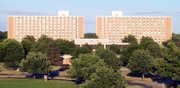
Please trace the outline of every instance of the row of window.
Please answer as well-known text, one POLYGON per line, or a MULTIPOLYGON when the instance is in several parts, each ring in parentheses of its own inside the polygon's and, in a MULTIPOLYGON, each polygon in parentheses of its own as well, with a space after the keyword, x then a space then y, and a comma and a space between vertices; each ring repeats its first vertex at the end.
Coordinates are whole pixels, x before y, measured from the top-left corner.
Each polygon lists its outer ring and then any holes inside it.
POLYGON ((120 17, 106 16, 102 16, 102 19, 123 19, 121 18, 128 19, 165 19, 169 17, 165 16, 124 16, 120 17))
POLYGON ((110 33, 132 33, 130 32, 134 33, 133 32, 139 33, 137 32, 142 33, 152 33, 150 34, 157 33, 163 33, 165 32, 160 30, 154 31, 144 31, 146 30, 139 31, 135 30, 137 31, 119 31, 114 30, 110 31, 103 31, 101 32, 110 33))
POLYGON ((39 30, 39 31, 43 30, 50 31, 57 31, 55 30, 60 31, 78 31, 78 29, 74 28, 76 29, 72 28, 45 28, 47 29, 43 28, 32 28, 34 29, 26 28, 17 28, 14 30, 20 31, 24 31, 22 30, 27 31, 34 31, 39 30))
POLYGON ((79 17, 77 16, 66 16, 68 17, 64 16, 63 17, 57 16, 14 16, 15 19, 79 19, 79 17))
POLYGON ((125 21, 132 22, 165 22, 167 20, 165 19, 134 19, 128 18, 130 19, 102 19, 102 22, 117 22, 121 21, 121 22, 125 21))
POLYGON ((114 30, 118 31, 122 30, 120 31, 124 30, 125 32, 126 30, 130 31, 130 30, 134 31, 143 30, 148 31, 146 30, 154 31, 158 30, 165 31, 167 29, 163 27, 164 28, 158 27, 150 27, 152 28, 144 27, 139 27, 141 28, 135 27, 136 28, 132 27, 133 28, 127 27, 129 28, 125 27, 124 28, 120 27, 119 28, 117 27, 105 27, 107 28, 102 28, 102 31, 114 30))
MULTIPOLYGON (((63 36, 58 36, 58 37, 50 35, 46 35, 54 39, 56 39, 60 38, 72 40, 76 38, 75 36, 73 37, 69 36, 71 37, 63 36)), ((18 40, 22 40, 25 36, 24 37, 20 36, 22 37, 16 36, 15 38, 18 40)), ((33 36, 37 39, 40 38, 41 34, 40 36, 33 36)))
MULTIPOLYGON (((124 39, 124 37, 120 37, 110 36, 105 36, 111 40, 117 41, 115 40, 120 40, 124 39)), ((162 36, 157 36, 159 37, 152 37, 153 39, 157 41, 157 40, 162 41, 166 40, 163 38, 158 38, 162 36)), ((146 35, 143 35, 139 36, 139 38, 137 37, 135 38, 140 39, 144 36, 146 37, 146 35)))
POLYGON ((128 22, 123 22, 125 23, 121 22, 109 22, 103 23, 102 21, 102 25, 133 25, 131 26, 136 25, 165 25, 164 21, 163 23, 155 22, 150 23, 148 22, 142 22, 144 23, 140 22, 135 22, 137 23, 133 22, 132 23, 128 22))
POLYGON ((25 27, 23 28, 28 27, 33 27, 31 28, 36 27, 48 27, 46 28, 52 27, 56 28, 57 27, 64 27, 62 28, 67 27, 69 28, 74 27, 78 27, 78 23, 77 25, 16 25, 16 28, 20 28, 25 27))
POLYGON ((24 22, 20 21, 17 21, 14 23, 19 24, 25 24, 23 25, 30 24, 66 24, 64 23, 69 24, 76 24, 80 22, 78 21, 73 20, 75 21, 70 21, 66 20, 68 21, 43 21, 45 22, 41 21, 22 21, 24 22))
POLYGON ((124 25, 126 26, 102 26, 102 29, 107 28, 118 28, 116 29, 121 28, 132 28, 130 29, 139 28, 137 29, 146 28, 165 28, 165 26, 153 25, 155 26, 130 26, 126 25, 128 26, 124 25))
POLYGON ((69 38, 74 37, 77 35, 75 34, 63 34, 65 33, 57 34, 58 35, 54 34, 50 33, 52 34, 45 33, 37 34, 30 33, 26 33, 28 34, 22 34, 24 35, 21 34, 17 35, 19 34, 15 34, 16 37, 20 37, 28 35, 39 36, 41 36, 43 34, 50 36, 48 35, 53 36, 55 37, 58 36, 71 37, 69 38))

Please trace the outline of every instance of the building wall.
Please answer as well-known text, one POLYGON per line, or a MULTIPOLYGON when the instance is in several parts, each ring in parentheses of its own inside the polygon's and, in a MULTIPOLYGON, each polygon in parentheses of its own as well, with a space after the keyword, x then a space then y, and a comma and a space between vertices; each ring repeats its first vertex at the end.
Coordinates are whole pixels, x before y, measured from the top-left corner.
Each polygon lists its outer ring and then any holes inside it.
POLYGON ((103 37, 101 36, 105 34, 102 34, 102 27, 104 26, 101 26, 105 24, 101 22, 103 21, 101 17, 97 17, 96 20, 97 18, 96 25, 97 25, 96 28, 96 35, 99 36, 97 37, 101 39, 105 37, 103 37))
POLYGON ((74 40, 76 45, 86 45, 84 44, 93 45, 98 45, 100 43, 104 45, 105 44, 109 44, 109 39, 76 39, 74 40))
POLYGON ((84 17, 79 17, 79 38, 84 38, 84 17))
POLYGON ((75 39, 78 38, 83 38, 84 34, 84 17, 80 16, 9 16, 8 19, 8 38, 13 38, 19 41, 20 41, 25 37, 28 35, 32 35, 33 36, 37 39, 42 35, 46 35, 54 39, 62 38, 63 39, 70 40, 70 41, 75 39))
POLYGON ((171 38, 172 36, 172 22, 171 20, 172 18, 168 16, 98 16, 97 19, 97 34, 99 38, 109 38, 109 39, 111 43, 120 43, 124 37, 129 35, 129 34, 133 35, 140 41, 143 36, 148 36, 153 38, 154 40, 155 41, 160 44, 164 41, 165 41, 171 38))
POLYGON ((13 25, 14 20, 13 17, 9 17, 8 20, 8 38, 13 38, 13 32, 14 28, 13 30, 14 23, 13 25))

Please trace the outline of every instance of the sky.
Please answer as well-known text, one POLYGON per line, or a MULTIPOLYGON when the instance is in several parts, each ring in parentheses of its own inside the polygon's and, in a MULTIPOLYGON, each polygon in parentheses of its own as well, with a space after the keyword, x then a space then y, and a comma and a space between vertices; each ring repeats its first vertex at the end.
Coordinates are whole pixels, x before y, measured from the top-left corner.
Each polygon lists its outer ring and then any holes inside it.
POLYGON ((0 31, 7 31, 7 17, 10 16, 15 15, 20 16, 18 15, 25 16, 30 15, 34 16, 35 15, 39 16, 40 15, 46 16, 57 15, 58 10, 68 10, 70 13, 70 15, 79 16, 84 16, 85 26, 85 33, 90 32, 96 32, 96 16, 106 16, 111 15, 112 10, 113 11, 122 11, 124 16, 172 16, 172 31, 175 33, 180 33, 180 0, 0 0, 0 31))

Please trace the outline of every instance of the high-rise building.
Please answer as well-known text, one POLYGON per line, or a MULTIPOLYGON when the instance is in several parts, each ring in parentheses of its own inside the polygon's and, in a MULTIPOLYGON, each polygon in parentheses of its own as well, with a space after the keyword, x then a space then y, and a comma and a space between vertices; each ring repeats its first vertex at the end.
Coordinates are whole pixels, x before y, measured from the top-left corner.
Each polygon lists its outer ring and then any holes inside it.
POLYGON ((83 38, 84 36, 84 17, 82 16, 69 16, 69 12, 67 11, 59 11, 58 14, 58 16, 9 16, 8 19, 8 38, 12 38, 17 40, 20 41, 25 37, 28 35, 32 35, 33 36, 37 39, 42 35, 46 35, 54 39, 59 39, 57 38, 65 39, 70 41, 76 39, 83 38))
POLYGON ((112 16, 98 16, 97 19, 97 27, 96 31, 97 35, 100 39, 109 39, 109 42, 112 43, 121 43, 123 38, 126 36, 130 35, 130 34, 135 36, 138 40, 138 42, 140 41, 143 36, 148 36, 153 38, 154 40, 155 41, 160 44, 164 41, 165 41, 171 38, 172 36, 172 18, 169 16, 123 16, 121 11, 113 11, 112 14, 112 16))

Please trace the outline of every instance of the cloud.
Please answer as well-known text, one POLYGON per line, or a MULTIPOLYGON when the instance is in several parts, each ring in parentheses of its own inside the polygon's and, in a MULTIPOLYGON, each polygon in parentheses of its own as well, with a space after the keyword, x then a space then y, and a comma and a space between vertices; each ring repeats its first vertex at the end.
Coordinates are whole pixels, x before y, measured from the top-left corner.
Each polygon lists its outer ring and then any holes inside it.
POLYGON ((1 12, 0 10, 0 14, 9 15, 42 15, 45 14, 39 11, 28 11, 14 10, 8 11, 2 10, 1 12))
POLYGON ((143 11, 139 12, 134 12, 130 14, 143 15, 155 15, 164 14, 166 12, 156 11, 143 11))

